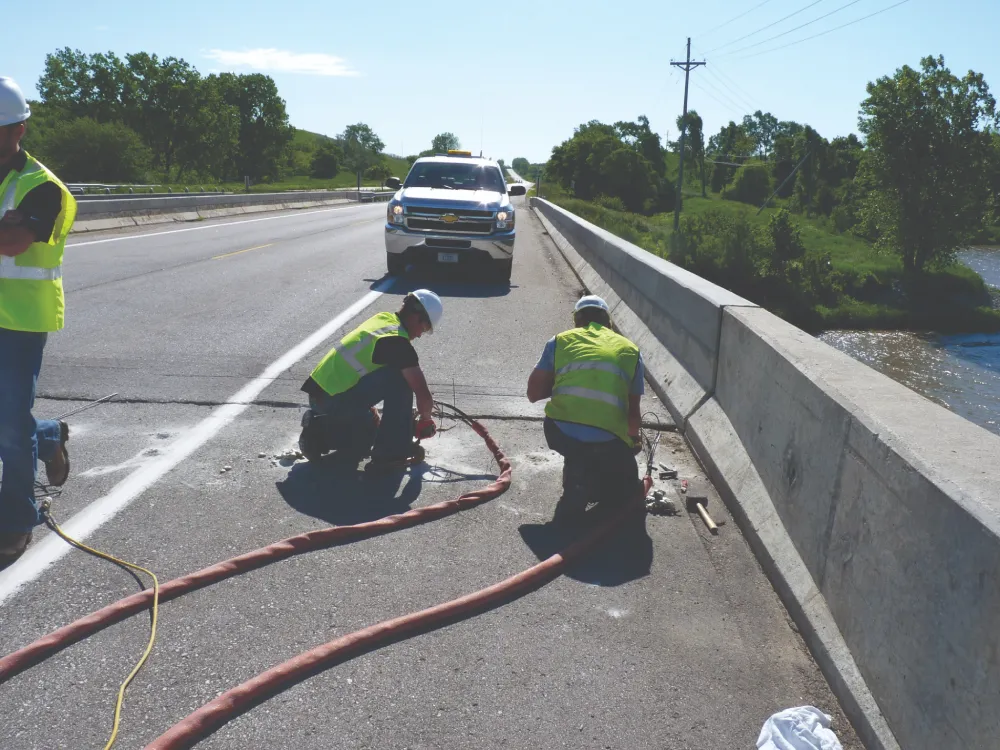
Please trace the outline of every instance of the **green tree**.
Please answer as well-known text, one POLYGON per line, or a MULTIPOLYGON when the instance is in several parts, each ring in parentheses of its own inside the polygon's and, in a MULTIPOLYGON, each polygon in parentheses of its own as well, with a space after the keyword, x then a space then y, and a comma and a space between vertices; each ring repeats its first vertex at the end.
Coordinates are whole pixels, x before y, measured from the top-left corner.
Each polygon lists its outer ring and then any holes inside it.
POLYGON ((343 151, 337 143, 331 140, 323 143, 313 154, 310 170, 310 174, 314 177, 322 179, 331 179, 337 175, 343 162, 343 151))
POLYGON ((145 182, 151 159, 151 153, 136 133, 120 123, 100 123, 90 118, 78 118, 60 123, 47 135, 46 158, 49 166, 65 180, 71 182, 91 182, 132 183, 145 182))
POLYGON ((632 149, 620 147, 605 158, 600 167, 605 194, 620 198, 627 210, 638 213, 645 211, 649 202, 656 199, 656 174, 652 164, 643 156, 632 149))
POLYGON ((340 137, 344 154, 344 166, 357 175, 357 186, 360 191, 362 176, 368 169, 381 161, 381 155, 385 147, 383 142, 367 124, 359 123, 348 126, 340 137))
POLYGON ((648 118, 644 115, 640 115, 636 122, 620 121, 615 123, 614 127, 620 139, 631 147, 648 161, 659 177, 664 176, 666 168, 663 149, 659 135, 653 133, 650 127, 648 118))
POLYGON ((683 116, 678 116, 676 122, 679 131, 686 124, 685 149, 685 159, 690 162, 700 176, 702 188, 702 196, 706 198, 705 144, 702 119, 696 110, 688 110, 686 121, 683 116))
POLYGON ((272 77, 261 74, 239 75, 228 73, 208 77, 216 85, 225 104, 234 108, 238 115, 238 147, 231 177, 240 178, 247 175, 256 180, 266 177, 275 178, 280 177, 280 167, 289 150, 295 130, 289 125, 285 102, 279 95, 276 85, 272 77))
POLYGON ((378 180, 383 187, 386 179, 392 175, 392 171, 388 164, 383 160, 368 168, 365 174, 368 178, 378 180))
POLYGON ((767 199, 772 190, 768 169, 764 164, 757 162, 752 162, 744 165, 738 169, 731 185, 724 189, 722 195, 724 199, 736 201, 759 206, 767 199))
POLYGON ((460 140, 452 133, 446 132, 437 135, 432 140, 431 151, 437 154, 442 154, 446 153, 450 150, 457 150, 461 148, 460 140))
POLYGON ((941 56, 923 58, 919 72, 905 65, 891 77, 883 77, 867 86, 868 96, 861 105, 859 128, 866 138, 867 147, 862 167, 872 188, 863 208, 864 220, 879 234, 876 245, 900 254, 906 272, 920 272, 929 265, 951 263, 955 251, 981 228, 990 208, 990 170, 986 168, 995 156, 991 130, 998 126, 996 102, 981 74, 970 71, 961 79, 951 73, 941 56))
POLYGON ((513 159, 511 167, 516 173, 523 177, 527 178, 530 167, 530 162, 526 159, 522 157, 518 157, 513 159))

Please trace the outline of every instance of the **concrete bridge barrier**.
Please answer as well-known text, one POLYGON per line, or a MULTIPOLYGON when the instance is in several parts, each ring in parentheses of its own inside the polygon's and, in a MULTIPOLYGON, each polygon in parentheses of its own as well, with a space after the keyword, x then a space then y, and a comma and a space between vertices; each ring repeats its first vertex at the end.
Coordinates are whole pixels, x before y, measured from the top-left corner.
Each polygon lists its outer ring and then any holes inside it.
POLYGON ((382 202, 390 199, 394 192, 377 192, 369 190, 333 190, 329 191, 294 191, 274 193, 188 195, 184 194, 120 197, 108 196, 97 199, 77 199, 77 218, 72 229, 73 233, 178 221, 190 221, 266 211, 320 207, 349 202, 382 202))
POLYGON ((867 747, 930 750, 1000 747, 1000 480, 1000 438, 924 398, 747 301, 637 247, 544 200, 531 199, 537 215, 590 291, 608 296, 616 326, 641 347, 654 391, 664 400, 732 512, 867 747))

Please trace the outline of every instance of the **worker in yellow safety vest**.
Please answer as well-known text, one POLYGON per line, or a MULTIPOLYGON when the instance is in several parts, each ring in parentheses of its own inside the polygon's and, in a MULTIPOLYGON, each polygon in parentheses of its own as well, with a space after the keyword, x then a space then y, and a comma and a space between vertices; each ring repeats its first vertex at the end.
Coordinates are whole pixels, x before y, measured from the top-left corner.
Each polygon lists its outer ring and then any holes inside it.
POLYGON ((638 492, 638 468, 635 457, 640 448, 639 435, 641 420, 640 402, 644 389, 644 367, 639 349, 631 341, 612 330, 608 305, 601 297, 590 295, 581 298, 574 307, 574 328, 550 338, 528 381, 527 395, 530 402, 550 399, 545 409, 544 431, 549 447, 564 456, 563 495, 556 507, 555 520, 568 520, 580 517, 590 501, 623 501, 631 493, 638 492))
POLYGON ((359 462, 370 455, 372 460, 364 467, 367 474, 398 473, 423 460, 423 450, 417 441, 434 436, 436 432, 432 416, 433 400, 411 341, 433 332, 442 317, 442 303, 437 294, 424 288, 406 294, 399 312, 379 312, 349 333, 320 361, 302 387, 310 398, 310 408, 304 413, 299 444, 302 454, 311 462, 318 461, 327 451, 335 451, 338 463, 356 468, 359 462), (382 417, 376 421, 373 406, 383 401, 382 417), (417 404, 416 422, 412 411, 414 396, 417 404))
POLYGON ((32 412, 47 334, 62 329, 64 322, 64 298, 62 282, 62 262, 65 242, 76 215, 76 202, 62 182, 20 147, 31 111, 22 91, 12 79, 0 76, 0 461, 4 465, 0 490, 0 568, 20 557, 30 542, 33 528, 42 522, 33 497, 38 458, 45 463, 49 485, 62 486, 69 476, 69 459, 66 447, 69 426, 60 421, 35 419, 32 412))

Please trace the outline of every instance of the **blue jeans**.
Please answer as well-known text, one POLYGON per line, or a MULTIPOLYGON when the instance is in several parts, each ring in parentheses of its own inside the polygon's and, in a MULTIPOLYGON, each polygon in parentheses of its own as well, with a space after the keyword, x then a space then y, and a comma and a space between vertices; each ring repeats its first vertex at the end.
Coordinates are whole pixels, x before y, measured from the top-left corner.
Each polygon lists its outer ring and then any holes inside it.
POLYGON ((346 392, 332 396, 325 394, 310 397, 310 406, 314 413, 323 417, 322 422, 325 426, 327 444, 332 447, 344 446, 347 442, 356 451, 363 454, 370 448, 372 459, 390 459, 410 456, 413 439, 413 392, 398 368, 383 367, 361 378, 358 383, 346 392), (370 408, 380 402, 384 402, 380 426, 375 435, 370 408))
POLYGON ((52 420, 36 420, 32 414, 37 380, 41 367, 43 351, 47 338, 45 333, 23 332, 0 328, 0 461, 4 467, 0 484, 0 532, 13 533, 27 532, 42 522, 34 501, 34 486, 38 459, 45 461, 53 459, 61 445, 60 422, 52 420))

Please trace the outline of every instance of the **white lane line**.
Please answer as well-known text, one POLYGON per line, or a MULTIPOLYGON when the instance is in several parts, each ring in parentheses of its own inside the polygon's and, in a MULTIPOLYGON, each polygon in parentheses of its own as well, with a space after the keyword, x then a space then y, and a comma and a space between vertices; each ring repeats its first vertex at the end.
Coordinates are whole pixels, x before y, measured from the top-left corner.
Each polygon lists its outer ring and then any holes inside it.
POLYGON ((184 232, 196 231, 243 224, 300 217, 313 214, 351 210, 359 208, 359 205, 342 208, 322 209, 310 211, 301 211, 291 214, 284 214, 280 216, 276 216, 241 220, 188 228, 141 234, 137 234, 66 244, 67 248, 127 240, 133 240, 184 232))
MULTIPOLYGON (((210 440, 245 410, 257 396, 281 374, 302 359, 349 321, 378 299, 391 285, 393 280, 389 278, 287 352, 203 420, 166 447, 161 455, 151 460, 146 459, 142 466, 114 487, 107 495, 94 501, 60 525, 68 535, 82 541, 92 534, 175 467, 210 440)), ((29 548, 23 557, 0 573, 0 605, 28 583, 38 578, 44 571, 73 549, 56 535, 51 534, 29 548)))

